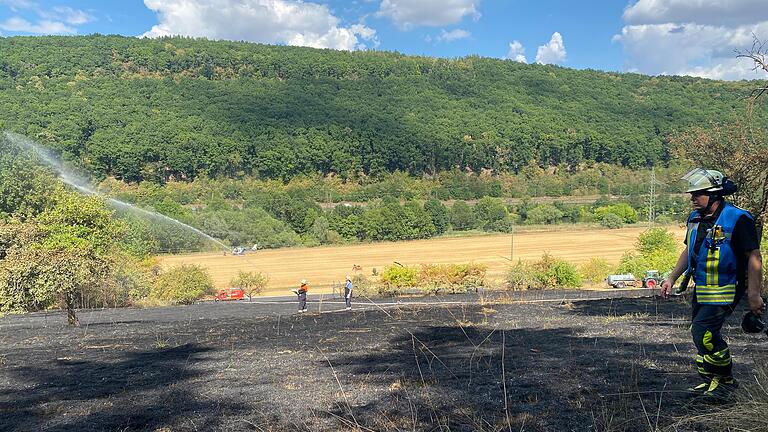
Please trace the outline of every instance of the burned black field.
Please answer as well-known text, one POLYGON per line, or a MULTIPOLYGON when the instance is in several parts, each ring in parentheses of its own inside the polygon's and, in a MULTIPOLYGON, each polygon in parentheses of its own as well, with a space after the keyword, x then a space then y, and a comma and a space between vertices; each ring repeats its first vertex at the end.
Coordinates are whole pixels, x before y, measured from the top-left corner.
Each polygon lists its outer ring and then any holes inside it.
MULTIPOLYGON (((473 296, 449 297, 376 304, 358 303, 353 311, 342 311, 339 303, 312 304, 309 314, 295 315, 293 304, 277 302, 199 305, 156 309, 124 309, 81 312, 82 327, 68 327, 61 312, 0 318, 0 431, 106 431, 435 430, 452 431, 647 430, 675 428, 681 418, 712 408, 691 402, 681 390, 696 382, 691 361, 694 353, 688 330, 688 306, 683 299, 665 301, 650 297, 522 303, 502 298, 491 300, 473 296)), ((749 382, 754 364, 767 362, 765 336, 745 336, 737 326, 741 313, 737 311, 724 329, 733 349, 737 378, 749 382)))

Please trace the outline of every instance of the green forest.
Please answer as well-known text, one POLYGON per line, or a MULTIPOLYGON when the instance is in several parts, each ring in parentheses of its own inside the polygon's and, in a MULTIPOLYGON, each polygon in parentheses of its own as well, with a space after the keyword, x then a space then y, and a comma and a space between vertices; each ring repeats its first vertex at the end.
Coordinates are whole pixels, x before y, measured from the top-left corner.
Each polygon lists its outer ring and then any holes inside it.
POLYGON ((691 126, 726 120, 741 115, 744 99, 756 85, 749 82, 724 82, 685 77, 660 77, 570 69, 477 57, 446 59, 408 56, 386 52, 352 52, 184 38, 139 39, 126 37, 93 35, 80 37, 0 37, 0 129, 23 134, 59 152, 62 157, 88 170, 97 178, 113 177, 126 182, 189 181, 199 177, 279 179, 285 181, 301 175, 337 175, 343 179, 378 178, 397 170, 414 176, 431 176, 450 170, 517 173, 532 162, 540 166, 564 166, 573 171, 586 161, 636 168, 667 164, 671 158, 667 134, 691 126))
MULTIPOLYGON (((189 302, 211 291, 212 285, 203 268, 157 269, 153 255, 238 246, 268 248, 414 239, 471 232, 511 232, 526 226, 585 223, 614 228, 647 220, 650 184, 654 184, 656 222, 681 222, 690 208, 677 180, 697 158, 680 157, 680 143, 712 126, 738 123, 755 82, 724 82, 685 77, 659 77, 570 69, 476 57, 444 59, 375 52, 351 52, 183 38, 142 39, 94 35, 81 37, 0 37, 0 131, 20 134, 51 150, 69 169, 86 175, 99 193, 188 224, 224 242, 218 246, 176 223, 110 205, 106 199, 81 194, 62 184, 55 170, 15 142, 12 134, 0 134, 0 312, 65 307, 130 304, 144 300, 189 302)), ((648 267, 647 256, 628 254, 620 265, 627 271, 648 267)), ((535 269, 522 262, 510 271, 510 280, 522 280, 535 269)), ((752 124, 765 124, 764 98, 753 111, 752 124)), ((605 273, 607 264, 598 261, 584 275, 605 273)))
MULTIPOLYGON (((729 121, 743 115, 745 98, 756 85, 751 82, 723 82, 684 77, 659 77, 580 70, 476 57, 449 59, 407 56, 384 52, 351 52, 183 38, 144 39, 96 35, 80 37, 0 37, 0 129, 24 135, 48 148, 69 165, 86 173, 104 194, 187 223, 232 246, 257 244, 262 248, 425 238, 458 231, 510 232, 515 226, 587 222, 611 227, 646 220, 651 168, 656 172, 656 212, 661 222, 680 221, 688 211, 676 181, 690 163, 674 158, 670 135, 697 126, 729 121), (558 197, 587 197, 575 201, 558 197)), ((138 255, 196 250, 211 246, 179 227, 122 214, 131 247, 138 255)), ((40 176, 21 181, 8 158, 1 161, 0 189, 8 192, 0 204, 0 219, 7 221, 45 210, 42 204, 19 199, 21 189, 46 191, 40 176)), ((4 142, 5 152, 11 156, 11 143, 4 142)))

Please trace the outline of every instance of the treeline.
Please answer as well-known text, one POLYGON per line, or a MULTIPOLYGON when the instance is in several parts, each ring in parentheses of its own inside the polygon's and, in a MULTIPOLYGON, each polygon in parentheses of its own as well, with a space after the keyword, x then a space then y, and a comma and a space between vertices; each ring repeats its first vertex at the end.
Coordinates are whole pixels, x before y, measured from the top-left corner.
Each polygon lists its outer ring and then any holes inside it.
MULTIPOLYGON (((315 182, 244 182, 201 180, 195 182, 167 184, 163 187, 147 183, 131 185, 113 181, 103 183, 102 188, 114 196, 147 209, 153 210, 198 228, 232 246, 267 248, 373 241, 391 241, 428 238, 452 231, 479 230, 489 232, 510 232, 518 225, 545 225, 567 223, 593 223, 612 228, 637 222, 647 217, 647 195, 633 194, 618 200, 603 196, 592 202, 584 204, 571 204, 560 201, 536 204, 529 196, 512 203, 508 199, 486 195, 473 201, 461 200, 445 201, 423 194, 424 190, 394 188, 393 193, 374 197, 364 203, 319 204, 315 200, 315 182)), ((147 247, 150 252, 178 252, 203 247, 202 240, 174 226, 161 229, 162 225, 153 224, 136 232, 153 231, 152 238, 160 239, 147 247)), ((685 197, 662 193, 657 196, 656 210, 659 222, 680 221, 687 215, 689 206, 685 197)), ((390 190, 389 186, 378 185, 378 192, 390 190)), ((433 183, 437 189, 445 186, 433 183)))
POLYGON ((731 117, 754 86, 747 82, 722 82, 680 77, 658 77, 576 70, 475 57, 442 59, 377 52, 346 52, 183 38, 142 39, 96 35, 84 37, 0 37, 0 127, 37 139, 98 176, 113 176, 127 182, 189 180, 199 177, 236 178, 248 176, 286 180, 302 175, 335 174, 343 179, 376 178, 398 170, 415 176, 432 175, 458 168, 462 171, 517 172, 533 162, 542 167, 563 165, 574 170, 586 160, 635 167, 669 162, 668 132, 731 117))
MULTIPOLYGON (((332 175, 297 176, 286 182, 246 177, 234 179, 212 179, 206 176, 201 176, 192 181, 173 181, 162 185, 152 182, 128 183, 111 178, 104 179, 99 185, 101 189, 118 198, 151 202, 166 197, 182 205, 197 205, 216 195, 241 202, 263 199, 263 193, 278 192, 324 204, 343 202, 366 202, 373 199, 396 198, 402 200, 435 198, 441 200, 475 200, 486 196, 510 198, 541 197, 576 197, 606 195, 630 196, 648 194, 651 178, 651 169, 633 169, 603 163, 584 164, 573 171, 564 166, 542 168, 535 164, 529 164, 516 173, 476 173, 454 169, 426 177, 415 177, 400 171, 385 174, 377 179, 345 179, 332 175)), ((681 189, 680 177, 691 168, 687 165, 674 163, 668 167, 655 170, 657 193, 679 193, 681 189)))

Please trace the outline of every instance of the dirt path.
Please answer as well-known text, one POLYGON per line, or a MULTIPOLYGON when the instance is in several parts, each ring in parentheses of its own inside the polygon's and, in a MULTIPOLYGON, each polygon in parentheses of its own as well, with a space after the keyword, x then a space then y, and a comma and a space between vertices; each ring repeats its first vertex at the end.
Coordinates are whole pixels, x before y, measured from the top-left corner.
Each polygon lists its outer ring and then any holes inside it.
MULTIPOLYGON (((355 265, 361 266, 364 275, 371 275, 374 268, 379 271, 396 261, 404 265, 416 265, 422 263, 450 263, 475 262, 487 265, 489 281, 499 282, 510 262, 510 255, 514 241, 514 259, 537 260, 545 251, 574 263, 582 263, 593 257, 603 258, 612 263, 617 263, 624 252, 632 248, 644 227, 630 227, 616 230, 600 229, 589 229, 525 232, 513 235, 506 234, 471 237, 443 238, 413 241, 376 243, 359 245, 269 250, 238 256, 215 254, 174 255, 161 257, 161 265, 165 267, 181 264, 198 264, 208 269, 217 287, 221 288, 229 286, 230 280, 240 271, 260 271, 270 276, 269 292, 277 293, 296 285, 300 279, 306 278, 314 288, 313 292, 330 292, 332 283, 340 283, 355 265)), ((676 228, 672 231, 682 240, 684 229, 676 228)))

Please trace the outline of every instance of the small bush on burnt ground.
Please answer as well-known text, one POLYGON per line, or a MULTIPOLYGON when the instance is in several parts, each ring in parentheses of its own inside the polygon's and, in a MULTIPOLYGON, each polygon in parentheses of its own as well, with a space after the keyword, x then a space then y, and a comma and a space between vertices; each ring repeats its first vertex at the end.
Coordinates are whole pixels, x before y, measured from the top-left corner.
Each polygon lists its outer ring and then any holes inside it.
POLYGON ((562 259, 557 258, 546 252, 539 261, 531 264, 520 261, 512 266, 508 271, 506 277, 507 284, 512 290, 521 289, 547 289, 570 288, 577 288, 583 286, 583 279, 576 266, 562 259))
POLYGON ((160 275, 150 293, 150 299, 168 302, 174 304, 190 304, 202 298, 206 295, 213 293, 213 283, 209 274, 204 268, 196 265, 182 265, 173 267, 160 275))
POLYGON ((458 291, 466 291, 484 286, 487 268, 485 265, 473 263, 467 263, 463 264, 422 264, 417 275, 419 288, 425 292, 435 294, 447 291, 454 293, 458 291))

